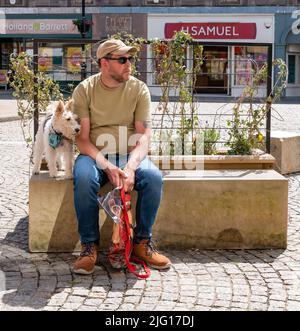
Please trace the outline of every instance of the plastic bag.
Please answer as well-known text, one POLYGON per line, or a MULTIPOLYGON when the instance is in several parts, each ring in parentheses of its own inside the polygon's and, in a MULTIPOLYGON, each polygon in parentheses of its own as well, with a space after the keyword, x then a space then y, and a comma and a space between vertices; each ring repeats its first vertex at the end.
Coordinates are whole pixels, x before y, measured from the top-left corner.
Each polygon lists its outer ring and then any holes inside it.
POLYGON ((125 223, 124 223, 122 202, 120 188, 116 188, 104 196, 98 199, 100 205, 106 212, 114 222, 113 227, 111 241, 111 245, 109 249, 108 255, 108 259, 113 268, 117 269, 126 267, 126 260, 125 256, 126 252, 126 246, 127 240, 130 247, 129 254, 131 254, 132 246, 133 234, 132 215, 130 210, 131 208, 130 194, 125 195, 126 204, 126 208, 128 216, 130 231, 129 229, 130 235, 128 236, 125 223))
POLYGON ((122 211, 122 203, 121 199, 120 190, 119 188, 115 188, 104 196, 98 198, 98 201, 100 205, 111 218, 118 225, 121 221, 122 211))
POLYGON ((150 275, 150 271, 145 262, 137 258, 131 257, 133 245, 133 223, 131 210, 131 197, 130 193, 125 193, 123 189, 117 188, 107 194, 103 197, 98 199, 100 205, 112 219, 114 221, 110 248, 108 254, 108 260, 112 266, 114 268, 118 269, 127 267, 130 272, 131 272, 139 278, 144 279, 148 278, 150 275), (142 275, 138 269, 137 271, 137 266, 141 266, 144 272, 142 275))

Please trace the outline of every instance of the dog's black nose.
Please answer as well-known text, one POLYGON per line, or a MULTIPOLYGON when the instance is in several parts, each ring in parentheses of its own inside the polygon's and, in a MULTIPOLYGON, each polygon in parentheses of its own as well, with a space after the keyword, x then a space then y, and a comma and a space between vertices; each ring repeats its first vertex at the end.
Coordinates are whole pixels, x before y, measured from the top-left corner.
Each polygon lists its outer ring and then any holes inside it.
POLYGON ((78 133, 80 130, 79 128, 76 128, 75 131, 76 132, 78 133))

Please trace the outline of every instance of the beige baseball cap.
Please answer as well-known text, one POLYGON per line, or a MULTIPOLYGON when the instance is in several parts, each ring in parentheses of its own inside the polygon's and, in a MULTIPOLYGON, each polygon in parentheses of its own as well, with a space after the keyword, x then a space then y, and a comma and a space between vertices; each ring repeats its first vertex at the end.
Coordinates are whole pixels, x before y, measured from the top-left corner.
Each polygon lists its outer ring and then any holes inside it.
POLYGON ((128 53, 135 53, 138 51, 136 47, 130 46, 125 45, 121 40, 115 39, 110 39, 100 44, 98 48, 96 53, 97 57, 98 60, 104 57, 110 53, 112 53, 116 55, 122 55, 128 53))

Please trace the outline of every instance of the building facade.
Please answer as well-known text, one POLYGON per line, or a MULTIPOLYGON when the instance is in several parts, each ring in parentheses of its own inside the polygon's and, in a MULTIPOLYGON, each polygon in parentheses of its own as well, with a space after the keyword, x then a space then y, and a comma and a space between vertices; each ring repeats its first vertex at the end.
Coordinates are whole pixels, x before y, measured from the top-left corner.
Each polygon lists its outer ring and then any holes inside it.
MULTIPOLYGON (((300 96, 300 0, 205 0, 201 1, 165 0, 134 1, 85 0, 86 17, 93 23, 85 39, 101 40, 118 32, 130 33, 135 36, 151 39, 156 37, 170 39, 175 31, 182 30, 189 32, 195 41, 204 46, 205 65, 198 75, 195 92, 200 94, 238 96, 250 77, 254 65, 259 67, 266 62, 270 48, 272 58, 281 58, 287 63, 289 70, 288 85, 284 94, 288 97, 300 96)), ((40 46, 39 54, 43 58, 38 67, 46 69, 67 65, 69 69, 79 70, 78 63, 80 48, 77 42, 82 41, 82 36, 74 26, 73 20, 81 17, 82 0, 0 0, 0 43, 1 47, 0 70, 7 70, 8 55, 24 50, 33 55, 33 39, 48 40, 40 46), (49 57, 53 58, 52 63, 46 62, 49 57), (71 62, 63 58, 73 58, 71 62), (67 39, 68 43, 62 43, 67 39)), ((142 71, 146 73, 142 77, 149 85, 154 95, 159 95, 159 89, 155 83, 155 77, 149 73, 153 66, 150 47, 141 56, 149 60, 142 62, 142 71)), ((187 58, 193 58, 192 49, 187 49, 187 58)), ((260 96, 265 94, 265 83, 262 82, 260 96)), ((54 79, 65 79, 60 72, 54 79)))

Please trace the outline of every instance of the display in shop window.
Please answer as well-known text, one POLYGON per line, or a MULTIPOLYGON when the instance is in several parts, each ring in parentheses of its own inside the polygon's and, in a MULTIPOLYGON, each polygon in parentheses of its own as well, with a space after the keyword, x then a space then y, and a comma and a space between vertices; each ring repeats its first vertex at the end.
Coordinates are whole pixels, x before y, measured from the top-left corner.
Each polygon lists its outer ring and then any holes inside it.
POLYGON ((68 47, 67 50, 66 54, 67 58, 67 70, 74 73, 75 72, 80 72, 81 69, 82 57, 81 47, 68 47))
POLYGON ((8 71, 4 69, 0 69, 0 85, 6 85, 8 81, 7 72, 8 71))
POLYGON ((49 71, 53 70, 53 52, 52 48, 45 47, 41 47, 39 48, 38 65, 38 70, 41 71, 49 71))
MULTIPOLYGON (((267 61, 267 51, 266 47, 254 46, 247 46, 249 47, 243 46, 245 47, 235 47, 235 84, 243 86, 252 83, 252 79, 256 72, 258 72, 267 61)), ((261 84, 265 83, 264 81, 260 81, 261 84)))

